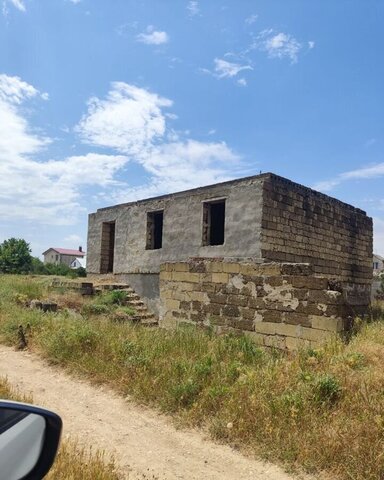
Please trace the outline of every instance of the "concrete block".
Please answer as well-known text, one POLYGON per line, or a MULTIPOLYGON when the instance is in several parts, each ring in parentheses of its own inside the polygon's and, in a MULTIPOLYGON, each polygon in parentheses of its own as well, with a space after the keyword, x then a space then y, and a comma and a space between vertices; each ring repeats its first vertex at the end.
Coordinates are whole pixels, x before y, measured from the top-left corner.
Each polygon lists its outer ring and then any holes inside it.
POLYGON ((208 297, 211 302, 214 303, 222 304, 224 305, 229 303, 228 300, 228 296, 223 294, 217 293, 208 293, 208 297))
POLYGON ((212 282, 215 283, 224 283, 224 284, 228 283, 229 279, 229 274, 227 273, 212 273, 212 282))
POLYGON ((177 263, 173 263, 172 266, 174 272, 188 272, 190 267, 190 265, 186 262, 175 262, 177 263))
POLYGON ((222 273, 223 271, 223 262, 213 261, 209 261, 211 262, 208 262, 206 267, 206 271, 212 273, 222 273))
POLYGON ((236 307, 238 306, 227 304, 229 305, 224 305, 222 311, 223 315, 233 317, 238 317, 240 316, 240 312, 239 307, 236 307))
POLYGON ((329 340, 336 337, 336 333, 324 330, 318 330, 318 329, 302 327, 301 332, 300 338, 321 343, 329 340))
POLYGON ((284 281, 283 277, 279 276, 269 276, 264 278, 264 283, 272 287, 278 287, 283 285, 284 281))
POLYGON ((308 301, 312 303, 318 303, 330 305, 338 305, 343 303, 343 294, 337 291, 327 290, 313 290, 309 292, 308 301))
POLYGON ((244 335, 245 335, 257 344, 257 345, 262 346, 264 345, 264 341, 265 337, 263 334, 261 334, 254 332, 248 331, 244 331, 244 335))
POLYGON ((235 317, 227 317, 226 320, 226 324, 234 328, 246 331, 254 331, 254 327, 253 320, 241 319, 243 318, 235 317))
POLYGON ((180 306, 180 301, 172 299, 165 299, 165 307, 169 310, 178 310, 180 306))
POLYGON ((286 337, 286 338, 285 342, 287 350, 294 351, 296 351, 302 349, 313 347, 313 342, 299 338, 295 337, 286 337))
POLYGON ((222 311, 222 305, 213 303, 210 303, 202 306, 202 311, 207 314, 212 315, 221 315, 222 311))
POLYGON ((282 337, 277 335, 266 335, 264 339, 264 345, 268 347, 275 348, 282 350, 286 350, 286 337, 282 337))
POLYGON ((288 325, 284 323, 260 322, 255 322, 255 333, 262 333, 266 335, 280 335, 293 337, 296 336, 299 331, 298 327, 294 325, 288 325))
POLYGON ((301 289, 303 288, 311 290, 326 290, 328 287, 328 279, 326 278, 315 277, 313 276, 291 275, 293 276, 282 277, 287 279, 287 280, 293 287, 301 289))
POLYGON ((285 312, 283 315, 283 321, 286 323, 294 325, 300 325, 304 326, 311 327, 312 325, 311 321, 308 315, 302 313, 292 312, 285 312))
POLYGON ((240 306, 244 307, 248 305, 248 303, 249 297, 242 295, 228 295, 228 303, 232 305, 240 306))
POLYGON ((313 270, 311 266, 312 265, 301 263, 283 263, 281 266, 281 274, 284 275, 304 275, 308 276, 313 274, 313 270))
POLYGON ((248 304, 249 307, 253 309, 259 310, 260 309, 264 309, 266 308, 266 304, 264 298, 265 297, 259 298, 257 298, 249 297, 248 304))
POLYGON ((277 310, 260 310, 259 313, 261 314, 263 318, 263 322, 269 322, 278 323, 282 322, 283 318, 283 313, 277 310))
POLYGON ((169 281, 173 280, 172 279, 172 272, 166 271, 165 270, 160 272, 160 282, 169 281))
POLYGON ((193 291, 189 293, 189 298, 193 301, 198 301, 204 303, 208 302, 209 300, 207 293, 199 291, 193 291))
POLYGON ((238 263, 223 263, 222 266, 222 270, 224 273, 235 274, 239 274, 240 272, 240 264, 238 263))
POLYGON ((310 319, 312 328, 316 329, 329 331, 334 332, 339 332, 343 331, 344 326, 344 322, 342 318, 331 318, 322 316, 314 315, 310 315, 309 318, 310 319))
POLYGON ((172 280, 175 281, 184 282, 195 283, 199 283, 201 280, 201 276, 199 273, 179 272, 173 272, 172 275, 172 280))
POLYGON ((245 319, 251 319, 251 320, 255 319, 256 314, 256 310, 255 309, 247 308, 240 308, 240 316, 245 319))

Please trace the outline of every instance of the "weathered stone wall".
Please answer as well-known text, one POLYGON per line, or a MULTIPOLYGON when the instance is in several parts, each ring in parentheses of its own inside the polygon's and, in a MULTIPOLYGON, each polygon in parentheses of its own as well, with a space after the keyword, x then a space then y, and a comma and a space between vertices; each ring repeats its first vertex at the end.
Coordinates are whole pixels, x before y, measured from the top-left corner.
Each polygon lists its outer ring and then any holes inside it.
POLYGON ((278 176, 267 173, 260 175, 164 196, 101 209, 89 216, 87 270, 91 274, 99 274, 106 270, 119 277, 129 277, 137 286, 137 291, 152 309, 158 310, 159 298, 157 283, 150 276, 159 274, 161 264, 169 262, 182 262, 191 257, 224 258, 228 260, 257 260, 302 263, 310 263, 315 273, 342 283, 344 300, 359 313, 363 313, 370 301, 372 274, 372 220, 361 210, 278 176), (225 232, 223 245, 206 245, 204 239, 204 202, 212 202, 225 199, 225 232), (147 249, 147 213, 163 210, 163 228, 162 249, 147 249), (106 268, 105 253, 110 250, 102 240, 103 223, 115 222, 115 244, 113 252, 113 268, 106 268))
POLYGON ((258 344, 292 350, 307 346, 314 347, 345 329, 348 322, 348 315, 353 313, 345 302, 342 292, 329 290, 328 279, 313 275, 313 269, 307 264, 269 263, 239 263, 208 259, 193 259, 188 262, 168 263, 161 266, 160 279, 160 326, 172 328, 181 323, 190 323, 213 328, 217 332, 235 332, 249 334, 258 344))
POLYGON ((345 286, 345 294, 352 305, 367 305, 369 301, 372 276, 372 219, 359 209, 283 178, 270 174, 263 183, 262 242, 262 257, 266 260, 282 262, 306 262, 311 264, 315 273, 340 280, 345 286))

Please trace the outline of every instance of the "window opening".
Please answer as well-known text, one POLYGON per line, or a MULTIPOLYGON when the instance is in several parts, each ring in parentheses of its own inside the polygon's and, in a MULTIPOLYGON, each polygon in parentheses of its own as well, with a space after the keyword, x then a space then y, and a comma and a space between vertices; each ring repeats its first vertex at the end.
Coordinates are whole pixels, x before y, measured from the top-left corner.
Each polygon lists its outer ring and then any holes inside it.
POLYGON ((203 203, 203 245, 224 245, 225 223, 225 200, 218 200, 220 201, 208 202, 203 203))
POLYGON ((156 212, 147 212, 147 236, 146 249, 162 249, 163 225, 163 211, 158 211, 156 212))

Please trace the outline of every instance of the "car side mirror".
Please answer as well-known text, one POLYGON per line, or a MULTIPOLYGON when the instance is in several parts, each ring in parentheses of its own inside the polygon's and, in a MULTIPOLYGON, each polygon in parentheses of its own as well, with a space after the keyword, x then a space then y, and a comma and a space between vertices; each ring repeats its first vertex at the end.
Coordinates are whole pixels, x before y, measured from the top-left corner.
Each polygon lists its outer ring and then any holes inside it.
POLYGON ((62 427, 62 420, 58 415, 52 412, 32 405, 15 402, 0 401, 0 480, 41 480, 50 469, 53 463, 58 449, 62 427))

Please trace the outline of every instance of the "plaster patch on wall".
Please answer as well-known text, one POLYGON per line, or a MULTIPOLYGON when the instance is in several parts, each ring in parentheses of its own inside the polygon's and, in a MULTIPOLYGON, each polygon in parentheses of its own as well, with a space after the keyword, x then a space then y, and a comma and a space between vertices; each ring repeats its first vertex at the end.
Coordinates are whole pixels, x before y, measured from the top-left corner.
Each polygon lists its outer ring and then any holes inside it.
POLYGON ((327 305, 323 304, 318 304, 317 306, 318 310, 322 311, 324 314, 327 310, 327 305))
POLYGON ((286 285, 278 286, 272 286, 265 283, 264 288, 265 292, 266 290, 267 295, 264 299, 270 302, 281 302, 284 307, 289 307, 293 310, 296 310, 299 305, 299 301, 297 298, 293 298, 292 292, 288 291, 286 285))

